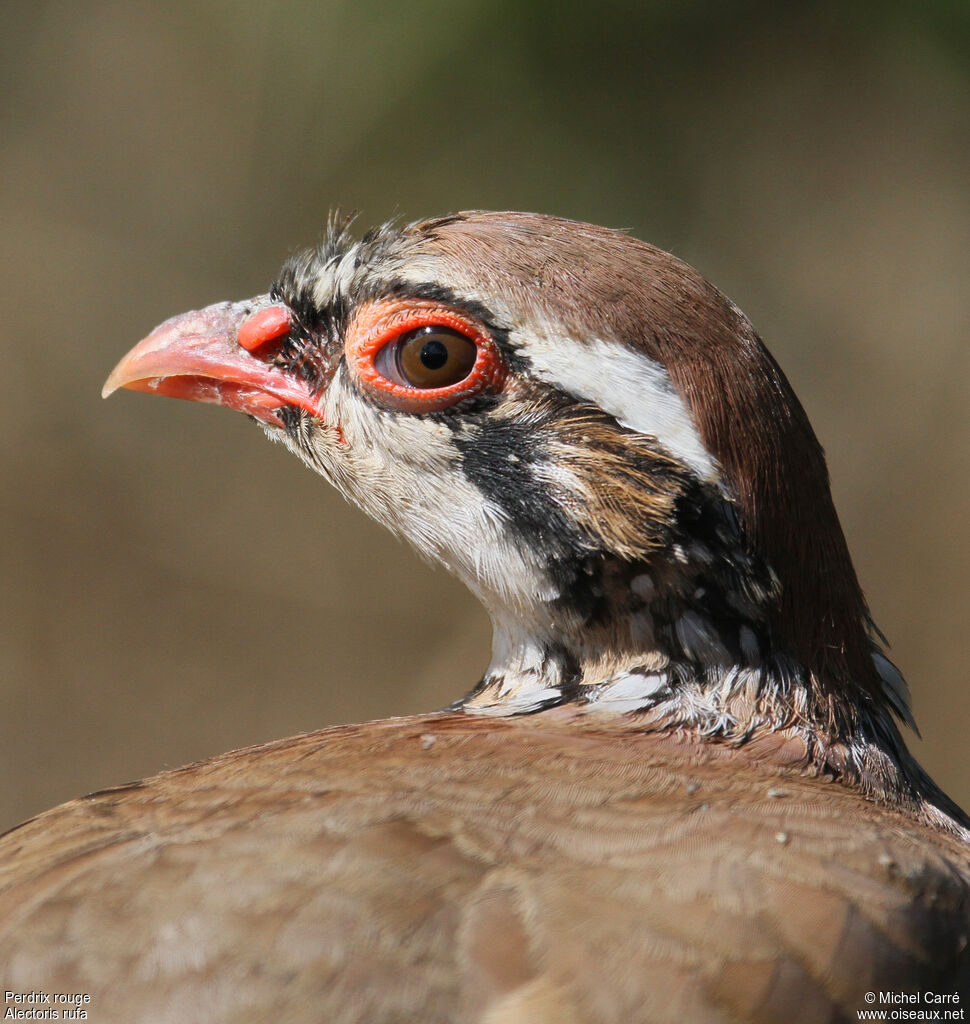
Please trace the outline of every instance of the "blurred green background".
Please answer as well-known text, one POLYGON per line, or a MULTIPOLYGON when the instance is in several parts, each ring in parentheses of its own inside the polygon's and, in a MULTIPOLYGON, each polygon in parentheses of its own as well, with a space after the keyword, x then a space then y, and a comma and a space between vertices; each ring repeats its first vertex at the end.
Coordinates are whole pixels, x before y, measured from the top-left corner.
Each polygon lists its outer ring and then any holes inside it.
POLYGON ((243 2, 36 2, 5 6, 2 75, 2 272, 0 719, 0 827, 69 797, 230 748, 334 723, 435 708, 464 692, 488 661, 486 617, 455 580, 431 570, 352 509, 243 417, 207 407, 124 393, 102 404, 99 387, 116 359, 158 322, 179 311, 263 291, 290 249, 317 241, 329 207, 360 208, 362 225, 474 207, 533 209, 626 228, 692 262, 747 311, 792 379, 829 454, 836 500, 872 607, 911 686, 924 737, 917 753, 953 796, 970 805, 968 666, 970 662, 970 189, 970 6, 960 0, 913 3, 623 2, 243 2))

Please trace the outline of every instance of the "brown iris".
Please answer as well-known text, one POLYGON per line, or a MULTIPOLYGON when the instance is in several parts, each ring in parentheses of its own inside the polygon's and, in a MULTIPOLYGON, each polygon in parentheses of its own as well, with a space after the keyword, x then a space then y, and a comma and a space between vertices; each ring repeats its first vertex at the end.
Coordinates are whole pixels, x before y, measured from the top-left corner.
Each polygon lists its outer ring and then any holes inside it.
POLYGON ((477 358, 478 348, 472 340, 458 331, 441 325, 428 325, 402 335, 394 347, 397 368, 403 381, 415 388, 430 389, 447 387, 462 381, 471 373, 477 358))
POLYGON ((348 325, 345 344, 348 363, 360 387, 374 400, 389 409, 418 415, 446 410, 468 398, 486 391, 495 393, 501 390, 507 370, 501 351, 492 335, 482 324, 460 311, 441 303, 420 299, 389 299, 364 305, 348 325))

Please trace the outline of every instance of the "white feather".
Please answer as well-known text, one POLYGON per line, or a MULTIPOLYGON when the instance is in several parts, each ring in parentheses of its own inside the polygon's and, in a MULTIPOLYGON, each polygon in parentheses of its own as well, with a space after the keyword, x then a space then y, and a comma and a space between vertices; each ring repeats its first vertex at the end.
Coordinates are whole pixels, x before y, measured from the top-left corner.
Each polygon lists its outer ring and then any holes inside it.
POLYGON ((650 703, 653 696, 667 685, 668 678, 665 672, 631 672, 609 683, 589 699, 589 710, 598 710, 616 713, 628 712, 640 709, 650 703))
POLYGON ((666 449, 706 481, 715 481, 718 477, 716 465, 703 443, 687 408, 676 391, 664 367, 623 344, 594 339, 576 340, 565 336, 550 334, 530 337, 522 349, 530 360, 535 376, 564 390, 576 397, 594 403, 625 426, 647 436, 655 437, 666 449))

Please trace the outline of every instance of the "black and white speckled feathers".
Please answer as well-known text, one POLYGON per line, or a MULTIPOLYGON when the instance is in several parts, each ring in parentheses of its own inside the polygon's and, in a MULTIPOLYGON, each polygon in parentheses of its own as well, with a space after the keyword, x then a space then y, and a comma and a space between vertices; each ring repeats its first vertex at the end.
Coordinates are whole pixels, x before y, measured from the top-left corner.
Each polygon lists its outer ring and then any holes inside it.
POLYGON ((830 497, 822 451, 787 381, 738 309, 683 262, 618 232, 537 215, 473 213, 371 232, 356 242, 337 224, 319 249, 291 258, 270 294, 292 310, 294 329, 277 356, 279 366, 308 378, 320 392, 320 417, 289 409, 284 428, 266 427, 378 521, 463 578, 491 612, 495 633, 492 662, 479 684, 457 706, 476 713, 517 715, 572 701, 596 710, 635 712, 653 728, 687 727, 739 743, 770 734, 799 760, 870 782, 877 793, 926 792, 929 785, 903 746, 892 716, 908 719, 905 684, 879 648, 830 497), (347 338, 363 308, 388 300, 436 302, 474 321, 495 341, 507 370, 501 387, 470 396, 443 410, 419 414, 388 407, 363 387, 347 357, 347 338))

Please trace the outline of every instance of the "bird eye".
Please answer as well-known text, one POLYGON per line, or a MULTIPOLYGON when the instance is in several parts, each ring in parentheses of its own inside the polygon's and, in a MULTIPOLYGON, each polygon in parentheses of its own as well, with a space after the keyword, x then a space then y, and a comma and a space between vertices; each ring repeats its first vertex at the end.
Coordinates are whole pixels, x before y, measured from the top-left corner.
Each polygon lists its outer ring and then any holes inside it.
POLYGON ((474 368, 479 350, 472 340, 457 330, 441 325, 426 325, 401 335, 396 341, 385 346, 375 358, 375 367, 388 378, 415 388, 426 389, 449 387, 467 378, 474 368))
POLYGON ((493 334, 474 318, 443 303, 420 299, 390 299, 367 304, 361 308, 346 329, 346 353, 355 381, 371 399, 389 409, 418 415, 446 410, 475 395, 502 390, 508 367, 493 334))

